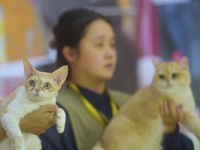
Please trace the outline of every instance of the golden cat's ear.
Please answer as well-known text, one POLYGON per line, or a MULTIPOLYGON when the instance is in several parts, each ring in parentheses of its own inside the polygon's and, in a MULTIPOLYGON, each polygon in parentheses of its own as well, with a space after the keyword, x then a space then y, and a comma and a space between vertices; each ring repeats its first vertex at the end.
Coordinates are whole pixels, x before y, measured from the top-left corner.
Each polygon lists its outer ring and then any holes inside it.
POLYGON ((34 76, 34 74, 36 71, 29 61, 25 58, 23 60, 24 67, 24 71, 25 79, 26 79, 30 78, 33 74, 34 76))
POLYGON ((161 63, 157 60, 153 58, 152 61, 153 64, 156 69, 159 65, 161 63))
POLYGON ((183 57, 177 62, 184 68, 188 68, 189 66, 189 62, 187 57, 183 57))
POLYGON ((66 78, 68 74, 68 66, 66 65, 64 66, 63 66, 56 70, 52 73, 53 77, 59 86, 63 86, 62 85, 66 79, 66 78))

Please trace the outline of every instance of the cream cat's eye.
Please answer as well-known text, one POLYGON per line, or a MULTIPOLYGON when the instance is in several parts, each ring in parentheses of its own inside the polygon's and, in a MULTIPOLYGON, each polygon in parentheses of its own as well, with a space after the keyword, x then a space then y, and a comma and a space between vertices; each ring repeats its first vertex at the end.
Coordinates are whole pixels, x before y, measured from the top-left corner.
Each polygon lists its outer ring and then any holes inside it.
POLYGON ((46 89, 50 89, 51 88, 51 84, 47 82, 47 83, 44 84, 44 88, 46 89))
POLYGON ((34 80, 30 80, 29 83, 30 86, 34 87, 35 85, 35 81, 34 80))

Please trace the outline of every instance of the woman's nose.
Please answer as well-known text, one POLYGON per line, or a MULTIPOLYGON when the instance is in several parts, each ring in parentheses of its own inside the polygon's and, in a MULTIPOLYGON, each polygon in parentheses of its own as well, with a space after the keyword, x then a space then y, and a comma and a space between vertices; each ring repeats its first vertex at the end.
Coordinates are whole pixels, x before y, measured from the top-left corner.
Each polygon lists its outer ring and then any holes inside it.
POLYGON ((110 48, 112 47, 107 47, 106 50, 105 54, 107 58, 112 57, 115 55, 116 51, 115 49, 112 48, 114 47, 110 48))

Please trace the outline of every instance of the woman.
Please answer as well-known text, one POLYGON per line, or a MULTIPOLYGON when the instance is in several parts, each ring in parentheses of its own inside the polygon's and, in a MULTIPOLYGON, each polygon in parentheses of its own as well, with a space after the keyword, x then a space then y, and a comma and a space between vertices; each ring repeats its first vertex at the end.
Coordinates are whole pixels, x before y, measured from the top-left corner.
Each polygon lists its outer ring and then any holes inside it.
MULTIPOLYGON (((58 23, 54 29, 55 39, 58 53, 57 54, 57 62, 58 66, 69 65, 70 72, 68 77, 67 84, 58 95, 58 103, 66 110, 67 118, 66 127, 64 133, 60 135, 57 134, 55 127, 48 129, 46 133, 40 136, 43 144, 43 150, 63 150, 61 149, 70 150, 90 150, 105 129, 106 125, 111 118, 117 111, 118 108, 125 102, 129 95, 118 91, 111 90, 106 87, 106 81, 112 78, 117 61, 117 55, 115 45, 115 37, 112 25, 105 17, 91 10, 78 8, 79 9, 74 9, 64 12, 60 17, 58 23)), ((165 149, 188 150, 193 148, 192 142, 178 131, 177 123, 182 117, 181 109, 175 106, 169 102, 165 102, 161 108, 161 113, 166 124, 170 127, 171 131, 165 138, 163 142, 165 149)))

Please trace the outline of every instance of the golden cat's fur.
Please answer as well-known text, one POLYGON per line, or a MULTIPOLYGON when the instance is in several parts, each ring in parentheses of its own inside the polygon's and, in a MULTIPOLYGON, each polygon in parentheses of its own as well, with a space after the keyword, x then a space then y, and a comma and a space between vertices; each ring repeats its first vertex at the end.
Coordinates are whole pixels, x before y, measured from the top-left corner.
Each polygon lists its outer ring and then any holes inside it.
POLYGON ((161 104, 165 100, 171 100, 177 105, 182 105, 182 110, 184 115, 184 119, 182 123, 185 127, 191 131, 200 139, 200 122, 197 114, 195 111, 195 105, 190 87, 190 83, 191 81, 188 64, 188 59, 184 57, 178 61, 164 62, 153 61, 155 68, 155 73, 151 84, 145 88, 138 91, 122 106, 117 114, 113 118, 110 122, 102 136, 96 144, 92 150, 161 150, 163 149, 161 144, 162 140, 163 134, 166 130, 165 126, 160 115, 159 108, 161 104))

